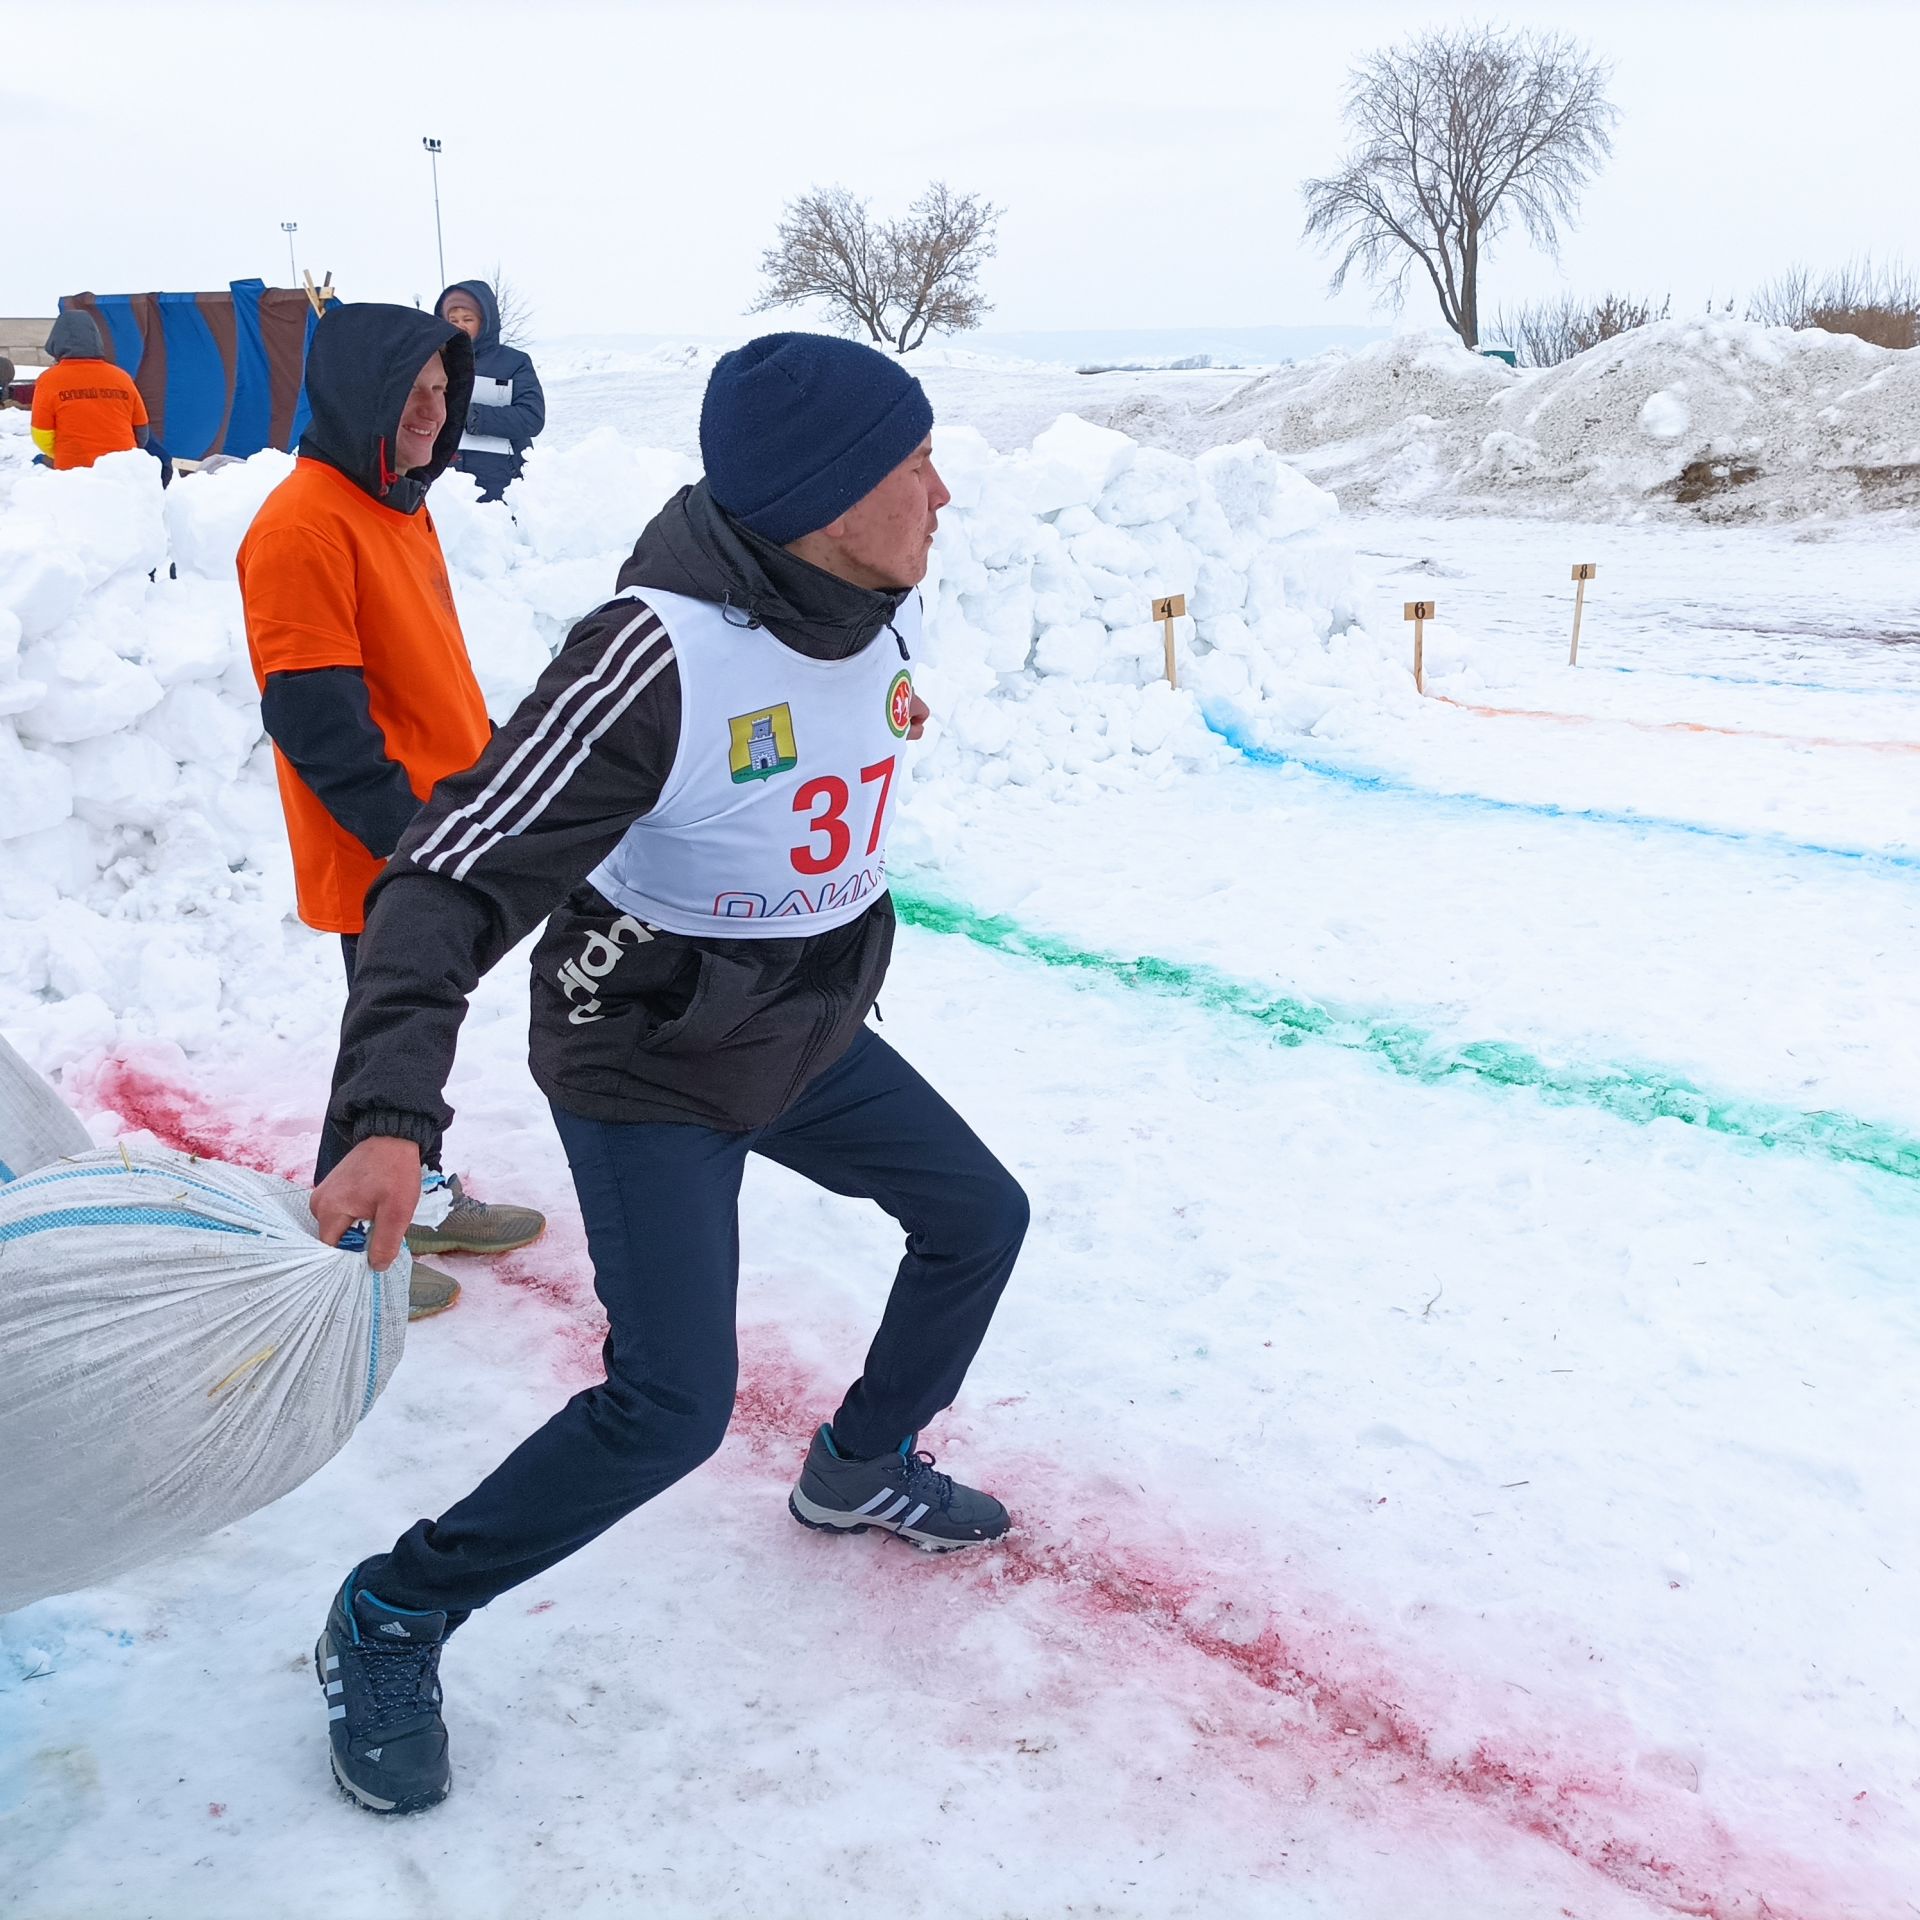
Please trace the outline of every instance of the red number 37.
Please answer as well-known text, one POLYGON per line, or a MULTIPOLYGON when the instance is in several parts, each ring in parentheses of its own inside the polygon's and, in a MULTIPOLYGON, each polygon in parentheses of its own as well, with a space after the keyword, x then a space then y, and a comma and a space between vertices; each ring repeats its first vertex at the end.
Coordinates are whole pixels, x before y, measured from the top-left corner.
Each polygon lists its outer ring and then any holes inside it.
MULTIPOLYGON (((848 782, 837 776, 820 776, 803 784, 793 795, 793 811, 811 816, 807 822, 809 840, 790 850, 791 864, 798 873, 809 875, 827 874, 842 865, 849 855, 853 836, 845 816, 851 797, 848 782), (825 851, 815 851, 815 841, 825 835, 825 851)), ((865 851, 868 856, 876 853, 896 762, 892 756, 882 762, 860 769, 859 779, 862 786, 880 785, 865 851)))

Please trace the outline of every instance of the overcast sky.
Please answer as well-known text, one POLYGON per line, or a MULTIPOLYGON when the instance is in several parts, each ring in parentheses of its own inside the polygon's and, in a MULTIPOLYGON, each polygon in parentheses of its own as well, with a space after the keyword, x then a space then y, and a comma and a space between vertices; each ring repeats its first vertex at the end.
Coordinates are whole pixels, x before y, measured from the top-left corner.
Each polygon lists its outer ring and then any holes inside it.
POLYGON ((1914 179, 1919 4, 1692 0, 1454 7, 1369 0, 1255 5, 1219 0, 934 0, 570 4, 567 0, 219 5, 0 0, 0 314, 50 313, 61 293, 212 288, 243 276, 288 277, 282 220, 298 220, 298 257, 354 297, 430 301, 438 290, 429 166, 420 138, 437 135, 448 276, 484 275, 500 262, 536 307, 536 332, 739 333, 783 201, 811 185, 841 184, 897 213, 935 176, 1004 205, 999 254, 984 276, 995 326, 1010 329, 1361 322, 1379 317, 1363 287, 1328 298, 1325 262, 1300 240, 1299 180, 1339 158, 1342 82, 1355 58, 1412 30, 1482 18, 1578 33, 1615 67, 1618 141, 1555 265, 1511 238, 1486 269, 1483 306, 1554 290, 1672 292, 1676 313, 1746 290, 1796 261, 1820 266, 1870 251, 1920 264, 1914 179))

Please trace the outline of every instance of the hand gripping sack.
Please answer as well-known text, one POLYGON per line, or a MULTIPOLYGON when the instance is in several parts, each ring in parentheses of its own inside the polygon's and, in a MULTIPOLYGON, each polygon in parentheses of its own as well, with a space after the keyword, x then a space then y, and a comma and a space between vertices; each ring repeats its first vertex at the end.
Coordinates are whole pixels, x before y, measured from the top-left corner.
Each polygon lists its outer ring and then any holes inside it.
POLYGON ((155 1148, 114 1148, 61 1159, 0 1187, 0 1613, 104 1579, 178 1548, 265 1505, 307 1479, 345 1443, 384 1387, 404 1349, 410 1261, 405 1253, 382 1275, 358 1255, 321 1244, 303 1191, 268 1176, 155 1148))

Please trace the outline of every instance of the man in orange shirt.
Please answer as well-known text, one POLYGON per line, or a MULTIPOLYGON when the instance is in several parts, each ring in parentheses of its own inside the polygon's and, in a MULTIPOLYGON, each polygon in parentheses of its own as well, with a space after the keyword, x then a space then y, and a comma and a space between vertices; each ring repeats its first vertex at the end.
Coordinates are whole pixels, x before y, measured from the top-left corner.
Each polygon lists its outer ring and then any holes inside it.
MULTIPOLYGON (((456 451, 472 385, 472 349, 460 330, 412 308, 362 303, 332 308, 314 331, 305 372, 311 417, 294 470, 264 501, 236 555, 250 650, 291 841, 299 915, 312 928, 340 934, 350 984, 367 891, 435 783, 473 764, 492 730, 464 643, 425 492, 456 451)), ((435 1171, 408 1239, 415 1252, 501 1252, 536 1239, 545 1220, 531 1209, 483 1204, 435 1171)), ((450 1304, 457 1288, 449 1278, 415 1266, 414 1314, 450 1304)), ((344 1153, 347 1142, 331 1127, 323 1134, 316 1183, 344 1153)))
POLYGON ((34 386, 31 427, 35 447, 58 470, 90 466, 104 454, 146 447, 149 435, 148 411, 130 375, 106 358, 98 323, 89 312, 72 308, 56 318, 45 345, 56 365, 39 375, 34 386))

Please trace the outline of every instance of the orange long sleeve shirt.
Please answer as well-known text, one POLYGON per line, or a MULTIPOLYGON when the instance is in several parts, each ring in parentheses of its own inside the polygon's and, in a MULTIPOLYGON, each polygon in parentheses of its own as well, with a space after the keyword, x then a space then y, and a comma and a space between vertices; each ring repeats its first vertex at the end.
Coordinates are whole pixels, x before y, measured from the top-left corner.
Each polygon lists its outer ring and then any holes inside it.
MULTIPOLYGON (((388 756, 403 769, 416 796, 424 801, 438 781, 473 764, 491 737, 485 704, 466 651, 436 530, 425 507, 409 515, 384 506, 327 463, 304 458, 262 504, 237 554, 250 657, 261 690, 272 673, 335 667, 358 668, 364 675, 372 718, 384 734, 388 756)), ((337 822, 276 748, 278 782, 293 855, 300 918, 315 929, 353 935, 363 930, 365 892, 385 864, 337 822)))
POLYGON ((51 458, 56 469, 88 467, 104 454, 136 447, 135 428, 149 425, 149 416, 134 381, 123 369, 104 359, 75 356, 41 372, 35 381, 30 424, 36 435, 52 435, 51 458))

